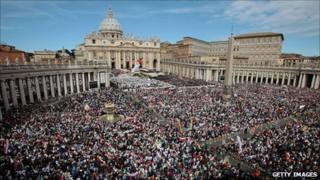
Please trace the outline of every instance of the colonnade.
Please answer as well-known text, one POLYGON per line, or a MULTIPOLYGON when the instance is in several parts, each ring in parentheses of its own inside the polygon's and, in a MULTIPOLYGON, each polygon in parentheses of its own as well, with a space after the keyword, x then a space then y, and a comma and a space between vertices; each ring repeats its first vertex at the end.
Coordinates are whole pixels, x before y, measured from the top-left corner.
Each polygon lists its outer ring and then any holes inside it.
MULTIPOLYGON (((320 84, 320 70, 316 71, 311 71, 295 69, 290 68, 290 69, 255 68, 249 67, 251 68, 240 67, 234 66, 234 70, 232 76, 233 84, 242 83, 252 83, 267 84, 288 85, 302 88, 309 87, 314 89, 318 89, 320 84)), ((223 66, 208 66, 194 65, 190 65, 183 63, 162 63, 161 69, 166 73, 170 73, 178 75, 184 77, 195 79, 200 79, 208 81, 221 81, 224 79, 225 69, 223 66)))
POLYGON ((49 74, 40 73, 40 72, 30 74, 26 76, 22 76, 2 77, 0 79, 1 93, 1 97, 5 110, 9 110, 12 106, 17 107, 20 105, 24 105, 32 103, 37 102, 45 101, 51 98, 66 96, 71 94, 84 92, 89 90, 94 87, 90 87, 90 81, 97 81, 97 88, 101 88, 101 84, 106 87, 110 86, 110 80, 109 73, 105 70, 82 71, 78 71, 52 72, 49 74))

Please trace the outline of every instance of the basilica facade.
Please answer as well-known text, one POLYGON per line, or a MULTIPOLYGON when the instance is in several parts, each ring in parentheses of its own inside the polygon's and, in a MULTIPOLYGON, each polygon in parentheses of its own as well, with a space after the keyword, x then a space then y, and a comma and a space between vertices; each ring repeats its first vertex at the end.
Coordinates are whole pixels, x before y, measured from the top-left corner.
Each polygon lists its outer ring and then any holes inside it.
POLYGON ((120 24, 113 16, 112 10, 109 9, 107 16, 101 23, 99 30, 91 33, 86 36, 84 42, 76 47, 75 56, 77 61, 84 62, 91 61, 102 62, 106 63, 113 69, 132 69, 139 59, 143 63, 139 66, 142 68, 160 71, 160 39, 155 37, 146 39, 139 38, 132 36, 127 35, 127 36, 124 35, 120 24))

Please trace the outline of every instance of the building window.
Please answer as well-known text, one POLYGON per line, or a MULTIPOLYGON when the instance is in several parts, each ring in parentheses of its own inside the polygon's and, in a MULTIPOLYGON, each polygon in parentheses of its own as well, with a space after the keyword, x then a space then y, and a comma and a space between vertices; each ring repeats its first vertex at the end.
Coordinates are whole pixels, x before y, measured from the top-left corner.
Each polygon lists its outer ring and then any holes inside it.
POLYGON ((92 39, 92 44, 95 44, 96 42, 96 40, 94 39, 92 39))
POLYGON ((112 38, 114 38, 114 34, 112 34, 112 38))
POLYGON ((158 43, 154 42, 154 46, 158 45, 156 44, 158 43))

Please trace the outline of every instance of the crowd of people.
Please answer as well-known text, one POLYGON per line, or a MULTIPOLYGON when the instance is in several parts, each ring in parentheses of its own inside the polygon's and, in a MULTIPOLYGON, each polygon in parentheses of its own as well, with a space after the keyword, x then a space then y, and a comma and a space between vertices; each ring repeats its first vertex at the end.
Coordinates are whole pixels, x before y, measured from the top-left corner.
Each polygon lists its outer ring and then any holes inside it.
POLYGON ((148 107, 152 107, 170 121, 175 122, 180 121, 184 128, 193 125, 193 137, 205 141, 209 138, 214 138, 229 133, 252 128, 260 124, 279 119, 283 119, 300 111, 301 105, 305 109, 312 108, 319 105, 320 93, 310 89, 291 89, 287 90, 280 87, 270 85, 266 86, 247 85, 235 86, 234 93, 229 105, 223 102, 222 98, 223 94, 223 86, 218 84, 214 86, 185 87, 161 89, 148 89, 140 90, 134 95, 143 101, 148 107))
POLYGON ((131 99, 125 92, 112 89, 107 89, 97 93, 87 93, 68 97, 59 103, 45 108, 40 108, 31 112, 26 111, 18 123, 7 133, 1 134, 1 138, 6 145, 0 160, 0 178, 14 179, 25 178, 38 179, 47 179, 51 178, 60 179, 78 178, 85 179, 114 179, 118 178, 127 179, 145 178, 158 179, 165 177, 169 179, 188 179, 234 177, 248 177, 248 174, 222 160, 217 159, 216 155, 219 150, 206 147, 194 140, 187 134, 181 134, 176 126, 170 123, 161 125, 154 113, 131 99), (104 102, 113 102, 116 107, 116 113, 123 116, 122 120, 111 124, 98 121, 97 117, 102 114, 104 102), (84 110, 86 105, 90 109, 84 110))
MULTIPOLYGON (((257 175, 242 171, 240 165, 233 165, 218 156, 227 150, 236 153, 233 145, 221 148, 213 146, 208 146, 206 142, 221 135, 247 129, 266 122, 288 117, 319 106, 320 92, 312 89, 285 89, 275 86, 238 85, 234 87, 233 95, 229 104, 224 103, 222 97, 224 88, 219 84, 209 86, 139 89, 135 91, 124 91, 120 89, 109 88, 96 92, 77 94, 65 98, 57 103, 32 109, 28 107, 6 113, 4 119, 11 128, 0 132, 0 140, 2 148, 0 160, 0 179, 23 179, 27 178, 36 179, 71 179, 148 179, 198 179, 231 178, 242 179, 257 175), (116 112, 122 119, 113 123, 108 123, 98 120, 103 113, 104 103, 114 103, 116 112), (165 123, 160 123, 161 118, 165 119, 165 123)), ((276 137, 283 136, 293 140, 287 143, 298 150, 299 142, 306 145, 299 148, 300 153, 289 152, 289 159, 301 166, 309 165, 307 169, 315 170, 319 156, 315 153, 319 147, 319 126, 311 126, 307 129, 310 134, 301 134, 298 127, 289 125, 285 130, 271 129, 255 136, 243 144, 243 153, 239 156, 244 160, 255 163, 262 168, 268 168, 268 163, 274 162, 272 169, 280 169, 280 156, 261 157, 269 154, 260 148, 256 148, 253 144, 258 144, 262 147, 269 146, 264 144, 264 134, 270 134, 271 149, 276 154, 282 153, 276 144, 284 140, 276 137), (310 159, 311 155, 315 155, 317 159, 310 159)), ((313 113, 314 123, 318 125, 319 113, 313 113)), ((133 89, 138 86, 129 83, 125 88, 133 89)))
POLYGON ((147 78, 143 78, 131 76, 119 76, 117 77, 111 78, 111 83, 116 87, 122 89, 132 89, 141 88, 158 87, 168 87, 173 86, 169 84, 158 80, 147 78))
POLYGON ((274 128, 260 132, 247 139, 243 139, 241 142, 241 150, 238 144, 231 144, 225 149, 239 155, 238 156, 243 160, 267 170, 271 174, 274 172, 310 172, 320 173, 320 157, 319 153, 320 149, 320 139, 319 141, 320 133, 320 113, 316 111, 310 110, 305 113, 300 114, 296 120, 291 121, 283 127, 274 128))
POLYGON ((189 86, 201 86, 215 84, 215 82, 208 82, 204 80, 200 79, 196 80, 182 77, 180 77, 176 75, 162 75, 164 76, 160 76, 153 78, 155 79, 166 82, 173 85, 180 87, 189 86))

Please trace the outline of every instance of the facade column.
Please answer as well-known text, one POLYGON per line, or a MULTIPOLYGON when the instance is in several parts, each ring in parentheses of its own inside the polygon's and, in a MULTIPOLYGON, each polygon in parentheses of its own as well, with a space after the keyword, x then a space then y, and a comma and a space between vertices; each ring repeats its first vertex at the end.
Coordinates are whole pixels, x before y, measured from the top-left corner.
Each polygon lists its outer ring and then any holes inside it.
POLYGON ((18 107, 18 103, 17 98, 16 89, 15 80, 11 79, 10 80, 10 87, 11 95, 13 103, 14 106, 17 107, 18 107))
POLYGON ((7 89, 5 80, 1 80, 1 86, 2 96, 4 103, 5 109, 8 110, 9 110, 10 107, 8 97, 7 89))
POLYGON ((121 69, 121 53, 122 52, 118 51, 117 51, 116 55, 117 53, 116 62, 116 69, 121 69))
POLYGON ((160 52, 157 52, 156 55, 157 63, 156 70, 159 71, 161 70, 160 65, 160 52))
POLYGON ((233 72, 232 75, 232 82, 234 86, 235 83, 235 72, 233 72))
POLYGON ((277 86, 279 82, 279 78, 280 74, 278 71, 277 74, 276 84, 277 86))
POLYGON ((206 81, 210 81, 211 80, 210 77, 210 69, 207 69, 206 72, 206 81))
POLYGON ((67 82, 66 78, 66 74, 63 74, 63 78, 64 88, 64 95, 66 96, 68 93, 67 82))
POLYGON ((287 84, 288 85, 292 84, 291 83, 291 73, 289 71, 287 84))
POLYGON ((58 92, 58 96, 61 97, 62 96, 61 91, 60 77, 60 76, 58 73, 56 76, 57 80, 56 78, 58 92))
POLYGON ((86 90, 85 85, 85 74, 86 73, 82 72, 82 80, 83 92, 87 91, 86 90))
POLYGON ((129 68, 127 69, 132 69, 132 61, 133 55, 133 51, 129 51, 129 68))
POLYGON ((30 77, 27 77, 27 80, 28 92, 30 103, 34 103, 33 91, 32 88, 31 81, 30 77))
POLYGON ((110 86, 109 75, 109 74, 106 70, 105 75, 105 87, 109 87, 110 86))
POLYGON ((239 74, 239 73, 240 72, 236 71, 237 78, 236 79, 236 83, 238 84, 240 79, 239 74))
POLYGON ((220 81, 219 80, 219 78, 218 75, 219 77, 218 71, 220 70, 216 69, 214 72, 214 77, 216 82, 220 81))
POLYGON ((19 86, 20 96, 22 104, 22 105, 26 105, 26 100, 24 88, 22 79, 19 78, 18 82, 19 80, 19 86))
POLYGON ((253 84, 253 80, 254 74, 252 71, 251 75, 251 79, 250 80, 251 84, 253 84))
POLYGON ((148 67, 146 65, 147 61, 146 54, 146 52, 143 52, 142 55, 143 56, 142 59, 143 59, 142 62, 144 68, 148 67))
POLYGON ((55 93, 54 88, 53 80, 52 76, 54 75, 49 75, 50 86, 51 92, 51 96, 54 97, 55 97, 55 93))
POLYGON ((48 91, 46 81, 45 76, 42 76, 42 83, 44 94, 44 99, 47 100, 48 98, 48 91))
POLYGON ((76 85, 77 93, 80 93, 80 88, 79 81, 79 77, 78 72, 74 75, 76 75, 76 85))
POLYGON ((261 85, 263 82, 263 81, 265 73, 263 72, 259 73, 261 74, 260 83, 261 85))
POLYGON ((40 88, 39 81, 38 77, 35 77, 36 90, 37 96, 37 100, 40 101, 41 101, 41 97, 40 88))
MULTIPOLYGON (((110 50, 107 50, 106 54, 107 52, 107 63, 110 68, 111 68, 111 57, 110 50)), ((84 88, 84 90, 85 90, 85 89, 84 88)))
POLYGON ((100 83, 101 82, 100 79, 100 74, 99 70, 96 74, 97 76, 98 88, 100 89, 101 88, 100 83))
POLYGON ((91 72, 89 72, 87 73, 88 77, 88 90, 90 90, 90 86, 91 76, 91 72))
POLYGON ((73 79, 73 75, 72 74, 74 73, 69 73, 69 77, 70 85, 71 93, 69 94, 73 94, 74 92, 73 79))

